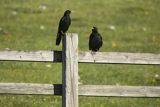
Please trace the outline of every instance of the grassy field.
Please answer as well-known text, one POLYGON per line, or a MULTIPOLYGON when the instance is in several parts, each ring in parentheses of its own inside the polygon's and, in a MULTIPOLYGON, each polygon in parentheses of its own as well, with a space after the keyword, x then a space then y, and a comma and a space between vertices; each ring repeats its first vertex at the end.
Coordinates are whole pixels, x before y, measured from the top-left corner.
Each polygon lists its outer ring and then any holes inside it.
MULTIPOLYGON (((91 32, 92 26, 97 26, 103 37, 104 44, 100 51, 113 52, 143 52, 160 53, 160 0, 84 0, 35 0, 0 0, 0 50, 61 50, 61 46, 55 46, 55 41, 58 23, 60 18, 65 10, 69 9, 73 11, 71 15, 72 19, 72 24, 68 32, 75 32, 79 34, 79 51, 88 51, 88 39, 91 32)), ((160 66, 158 65, 141 66, 137 65, 116 65, 108 64, 110 65, 79 64, 79 68, 80 82, 83 84, 96 84, 119 85, 135 85, 160 86, 160 66)), ((61 63, 42 63, 20 62, 11 62, 0 62, 0 82, 11 82, 44 83, 50 83, 52 84, 61 83, 61 63)), ((79 102, 81 107, 160 107, 160 99, 150 98, 132 98, 98 97, 80 97, 79 102)), ((61 97, 49 96, 32 96, 28 95, 23 96, 19 95, 0 95, 0 107, 61 107, 61 97)))

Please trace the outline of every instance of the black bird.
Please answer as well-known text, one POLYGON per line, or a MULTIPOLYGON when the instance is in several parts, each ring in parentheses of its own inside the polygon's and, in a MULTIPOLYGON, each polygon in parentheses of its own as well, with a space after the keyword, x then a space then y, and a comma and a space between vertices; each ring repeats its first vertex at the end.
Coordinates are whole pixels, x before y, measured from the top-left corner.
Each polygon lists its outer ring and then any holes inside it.
POLYGON ((70 15, 71 11, 70 10, 66 10, 64 13, 63 17, 60 19, 59 24, 57 35, 56 41, 56 45, 59 45, 61 41, 61 36, 64 36, 66 32, 71 24, 71 20, 70 15))
POLYGON ((97 52, 102 45, 103 44, 102 37, 100 33, 98 33, 98 29, 95 27, 93 27, 92 32, 90 35, 89 42, 89 50, 91 50, 95 52, 97 52))

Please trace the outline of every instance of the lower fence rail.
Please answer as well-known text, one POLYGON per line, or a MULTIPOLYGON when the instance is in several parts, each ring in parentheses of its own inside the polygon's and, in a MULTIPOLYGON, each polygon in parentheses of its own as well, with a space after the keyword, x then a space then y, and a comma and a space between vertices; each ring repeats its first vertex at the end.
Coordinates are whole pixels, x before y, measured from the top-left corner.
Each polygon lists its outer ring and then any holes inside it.
MULTIPOLYGON (((104 85, 79 85, 78 88, 78 95, 85 96, 102 96, 119 97, 160 97, 160 86, 122 86, 104 85)), ((62 95, 62 84, 44 84, 26 83, 0 83, 0 94, 7 94, 24 95, 62 95)))

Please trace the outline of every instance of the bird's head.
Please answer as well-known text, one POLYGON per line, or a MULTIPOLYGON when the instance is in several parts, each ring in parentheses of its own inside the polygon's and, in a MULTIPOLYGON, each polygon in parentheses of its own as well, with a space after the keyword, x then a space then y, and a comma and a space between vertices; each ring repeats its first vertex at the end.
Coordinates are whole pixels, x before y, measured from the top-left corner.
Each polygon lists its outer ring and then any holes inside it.
POLYGON ((98 32, 98 28, 97 27, 93 27, 92 30, 92 32, 98 32))
POLYGON ((72 12, 70 10, 66 10, 64 13, 64 15, 70 14, 72 12))

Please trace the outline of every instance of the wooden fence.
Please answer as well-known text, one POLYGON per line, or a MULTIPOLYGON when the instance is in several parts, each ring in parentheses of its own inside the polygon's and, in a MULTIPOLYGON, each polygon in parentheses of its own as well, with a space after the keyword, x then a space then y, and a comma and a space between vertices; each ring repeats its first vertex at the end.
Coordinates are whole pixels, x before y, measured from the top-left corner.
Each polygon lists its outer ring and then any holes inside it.
POLYGON ((110 64, 108 63, 115 64, 152 64, 157 65, 155 64, 160 64, 160 54, 144 53, 131 53, 109 52, 97 52, 93 54, 94 53, 88 52, 78 52, 78 35, 74 33, 70 34, 67 34, 67 36, 63 38, 62 43, 63 44, 62 51, 0 51, 0 60, 3 61, 27 61, 38 62, 36 61, 43 62, 62 62, 62 84, 46 84, 24 83, 0 83, 0 94, 17 94, 26 95, 24 94, 31 95, 61 95, 62 97, 62 107, 78 107, 78 95, 87 96, 106 96, 133 97, 155 97, 159 98, 160 96, 160 87, 158 86, 123 86, 101 85, 78 85, 78 63, 97 63, 110 64))

